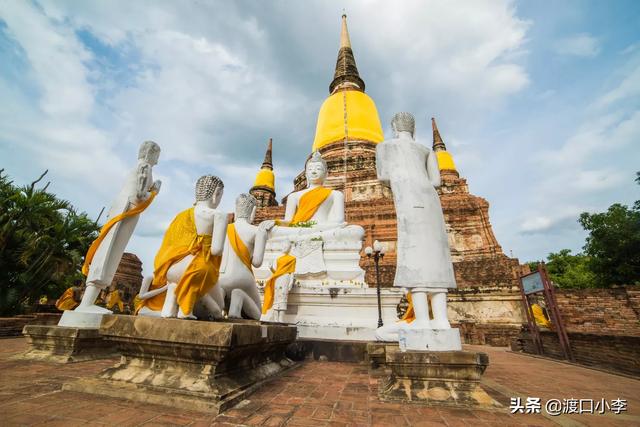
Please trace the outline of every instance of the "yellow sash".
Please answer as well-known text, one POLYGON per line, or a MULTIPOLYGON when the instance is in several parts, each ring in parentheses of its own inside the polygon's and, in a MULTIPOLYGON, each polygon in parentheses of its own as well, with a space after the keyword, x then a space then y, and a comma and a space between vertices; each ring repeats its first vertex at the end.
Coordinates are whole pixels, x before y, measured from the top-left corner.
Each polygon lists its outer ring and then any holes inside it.
POLYGON ((408 305, 406 310, 405 313, 400 320, 401 321, 405 321, 408 323, 410 323, 414 321, 416 317, 412 300, 411 292, 408 292, 406 296, 407 297, 408 305))
POLYGON ((235 224, 232 223, 227 226, 227 238, 231 246, 236 254, 251 273, 253 274, 252 266, 251 261, 251 255, 248 249, 244 243, 241 239, 236 229, 235 224))
POLYGON ((332 191, 333 190, 320 186, 308 191, 300 197, 296 211, 291 221, 293 224, 310 220, 324 201, 328 198, 332 191))
POLYGON ((114 290, 109 293, 109 294, 107 298, 107 302, 106 306, 108 309, 112 309, 115 305, 118 305, 119 311, 122 312, 124 311, 124 304, 122 300, 118 291, 119 290, 114 290))
POLYGON ((552 324, 551 323, 545 316, 542 308, 539 304, 533 303, 531 307, 535 321, 538 325, 545 327, 550 328, 552 324))
POLYGON ((288 253, 278 258, 276 271, 272 275, 267 281, 264 288, 264 300, 262 310, 262 314, 266 314, 268 310, 272 308, 274 300, 275 286, 276 279, 285 274, 295 273, 296 258, 288 253))
POLYGON ((157 194, 157 192, 153 190, 149 198, 134 207, 133 208, 115 216, 106 222, 101 229, 98 237, 93 242, 89 248, 82 268, 82 272, 86 277, 88 274, 90 265, 99 246, 113 226, 120 221, 124 219, 141 213, 149 206, 157 194))
POLYGON ((74 290, 72 286, 65 291, 57 301, 55 306, 59 310, 63 311, 68 310, 72 310, 80 304, 74 300, 74 290))
MULTIPOLYGON (((198 235, 195 223, 194 208, 190 208, 178 214, 174 219, 165 233, 162 244, 154 261, 154 278, 149 290, 160 288, 167 283, 167 273, 170 267, 190 254, 194 256, 177 285, 175 292, 178 303, 183 313, 187 314, 191 313, 196 302, 210 290, 218 281, 221 256, 211 256, 211 235, 198 235)), ((155 311, 160 311, 164 303, 165 292, 143 301, 138 310, 145 306, 155 311)))
POLYGON ((140 309, 143 305, 143 301, 144 300, 140 299, 139 295, 136 295, 133 300, 134 313, 135 311, 136 315, 140 309))

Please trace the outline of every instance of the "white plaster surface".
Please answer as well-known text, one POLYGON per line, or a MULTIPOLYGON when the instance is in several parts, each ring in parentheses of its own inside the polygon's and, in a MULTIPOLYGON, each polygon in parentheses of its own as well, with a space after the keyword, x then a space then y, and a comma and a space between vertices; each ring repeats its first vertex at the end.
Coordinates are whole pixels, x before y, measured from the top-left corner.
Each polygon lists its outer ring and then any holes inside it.
MULTIPOLYGON (((298 337, 305 338, 374 341, 378 319, 377 296, 375 288, 346 286, 340 287, 332 287, 319 285, 315 287, 302 287, 296 283, 289 294, 286 311, 282 321, 286 323, 295 324, 298 328, 298 337)), ((381 295, 382 317, 384 323, 397 321, 397 305, 402 295, 401 289, 382 289, 381 295)))
POLYGON ((104 314, 100 313, 96 313, 82 312, 66 310, 63 314, 57 326, 71 327, 86 328, 99 328, 104 314))
POLYGON ((438 351, 460 351, 462 348, 460 334, 458 328, 440 329, 420 329, 404 328, 399 331, 400 340, 405 339, 407 350, 438 351))
POLYGON ((435 154, 427 147, 414 141, 413 136, 410 132, 397 132, 396 137, 379 144, 376 149, 377 172, 379 180, 391 186, 397 217, 397 265, 394 286, 410 288, 456 288, 450 252, 440 200, 435 188, 440 185, 440 175, 435 154))

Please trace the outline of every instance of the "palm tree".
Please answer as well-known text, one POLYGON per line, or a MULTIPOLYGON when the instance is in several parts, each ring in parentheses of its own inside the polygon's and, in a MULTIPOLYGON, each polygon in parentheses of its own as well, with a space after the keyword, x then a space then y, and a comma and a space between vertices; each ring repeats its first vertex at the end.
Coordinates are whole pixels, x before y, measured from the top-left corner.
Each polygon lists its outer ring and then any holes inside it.
POLYGON ((46 175, 46 171, 36 180, 28 186, 17 187, 0 171, 0 263, 0 315, 14 314, 43 294, 55 298, 75 279, 79 277, 83 257, 89 245, 96 236, 98 225, 89 219, 85 213, 78 214, 69 202, 58 198, 53 194, 46 191, 48 184, 37 190, 36 185, 46 175))

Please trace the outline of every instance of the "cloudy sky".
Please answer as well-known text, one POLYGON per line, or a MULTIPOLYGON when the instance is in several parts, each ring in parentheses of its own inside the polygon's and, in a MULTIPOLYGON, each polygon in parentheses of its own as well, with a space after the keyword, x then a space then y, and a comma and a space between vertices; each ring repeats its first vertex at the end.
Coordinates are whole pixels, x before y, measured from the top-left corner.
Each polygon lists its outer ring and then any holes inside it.
POLYGON ((95 217, 119 190, 124 174, 135 164, 138 144, 151 138, 162 146, 161 160, 154 173, 164 182, 161 194, 144 215, 128 248, 150 265, 164 229, 174 214, 192 204, 193 183, 200 174, 217 173, 226 183, 225 209, 231 210, 234 195, 249 189, 261 162, 267 138, 273 137, 278 198, 287 194, 311 149, 319 107, 328 94, 338 48, 341 13, 345 8, 357 63, 369 95, 375 100, 387 135, 389 118, 397 111, 412 111, 418 119, 418 138, 428 145, 431 141, 429 117, 435 116, 445 141, 472 193, 488 199, 493 228, 505 252, 525 261, 544 258, 547 253, 564 248, 580 251, 585 235, 576 220, 581 211, 602 211, 615 202, 630 203, 640 197, 633 173, 640 168, 640 3, 634 1, 515 2, 511 1, 283 1, 50 1, 1 0, 0 4, 0 165, 17 183, 27 183, 49 168, 50 189, 95 217))

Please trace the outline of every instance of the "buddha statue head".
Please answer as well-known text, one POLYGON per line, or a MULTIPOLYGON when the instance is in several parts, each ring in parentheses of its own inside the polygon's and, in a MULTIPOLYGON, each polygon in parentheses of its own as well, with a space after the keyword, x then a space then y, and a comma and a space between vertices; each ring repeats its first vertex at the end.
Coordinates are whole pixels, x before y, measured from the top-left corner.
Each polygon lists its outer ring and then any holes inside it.
POLYGON ((415 120, 414 116, 410 113, 406 112, 399 112, 394 115, 391 121, 391 124, 395 137, 399 136, 400 132, 409 132, 413 139, 415 132, 415 120))
POLYGON ((161 149, 159 145, 152 141, 146 141, 139 147, 138 159, 150 164, 154 167, 158 162, 159 157, 161 149))
POLYGON ((316 150, 312 155, 307 161, 305 167, 305 174, 308 184, 319 185, 323 184, 327 176, 328 169, 326 161, 322 158, 321 154, 316 150))
POLYGON ((236 198, 235 211, 235 218, 237 219, 242 218, 247 220, 247 222, 252 223, 254 219, 257 208, 257 199, 253 195, 246 193, 242 193, 236 198))
POLYGON ((212 175, 204 175, 197 180, 195 188, 195 194, 196 202, 211 201, 212 207, 216 208, 219 204, 223 193, 224 185, 222 181, 219 177, 212 175))

